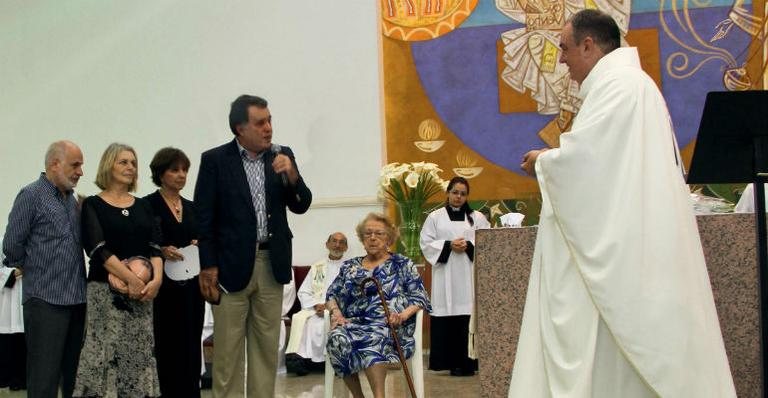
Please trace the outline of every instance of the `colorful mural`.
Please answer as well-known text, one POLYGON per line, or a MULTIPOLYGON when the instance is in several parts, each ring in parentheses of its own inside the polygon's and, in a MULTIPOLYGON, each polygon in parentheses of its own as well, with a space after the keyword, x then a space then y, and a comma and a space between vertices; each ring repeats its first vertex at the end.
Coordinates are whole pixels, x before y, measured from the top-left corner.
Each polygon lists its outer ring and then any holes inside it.
POLYGON ((537 181, 524 175, 519 168, 521 157, 530 149, 558 145, 558 135, 567 129, 580 104, 574 95, 578 88, 569 78, 566 67, 558 63, 560 30, 569 16, 583 8, 597 8, 614 16, 627 43, 639 49, 644 69, 654 78, 666 98, 679 141, 688 162, 701 115, 706 93, 710 91, 761 89, 765 87, 768 26, 766 22, 766 1, 716 0, 685 1, 609 0, 381 0, 383 88, 387 162, 429 161, 440 165, 445 179, 458 175, 471 179, 472 199, 502 203, 514 200, 530 203, 538 197, 537 181))

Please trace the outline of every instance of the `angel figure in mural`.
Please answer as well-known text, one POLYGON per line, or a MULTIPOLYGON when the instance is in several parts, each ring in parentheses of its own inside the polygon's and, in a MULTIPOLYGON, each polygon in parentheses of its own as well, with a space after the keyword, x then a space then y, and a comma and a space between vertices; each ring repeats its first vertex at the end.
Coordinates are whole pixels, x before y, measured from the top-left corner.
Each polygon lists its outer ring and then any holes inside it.
MULTIPOLYGON (((506 65, 501 74, 503 81, 515 90, 523 94, 528 89, 532 98, 536 101, 539 114, 560 114, 556 121, 558 134, 569 129, 572 117, 579 110, 580 102, 577 97, 578 85, 571 80, 566 65, 558 63, 561 30, 570 16, 585 8, 597 9, 611 15, 616 21, 620 29, 622 38, 627 34, 632 1, 607 0, 495 0, 496 8, 503 14, 515 21, 525 24, 525 27, 510 30, 502 33, 501 37, 504 48, 503 59, 506 65)), ((552 144, 541 131, 540 135, 548 144, 552 144)))

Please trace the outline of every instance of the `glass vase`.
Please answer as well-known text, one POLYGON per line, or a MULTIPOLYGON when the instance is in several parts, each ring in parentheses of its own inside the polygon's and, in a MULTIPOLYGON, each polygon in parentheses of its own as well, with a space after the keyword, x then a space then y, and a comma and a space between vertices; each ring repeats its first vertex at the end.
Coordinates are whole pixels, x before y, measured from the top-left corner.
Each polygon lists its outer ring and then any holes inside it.
POLYGON ((398 244, 398 252, 410 258, 414 263, 418 264, 422 262, 422 253, 420 247, 420 231, 424 220, 423 201, 403 201, 401 202, 396 202, 398 214, 400 238, 398 244))

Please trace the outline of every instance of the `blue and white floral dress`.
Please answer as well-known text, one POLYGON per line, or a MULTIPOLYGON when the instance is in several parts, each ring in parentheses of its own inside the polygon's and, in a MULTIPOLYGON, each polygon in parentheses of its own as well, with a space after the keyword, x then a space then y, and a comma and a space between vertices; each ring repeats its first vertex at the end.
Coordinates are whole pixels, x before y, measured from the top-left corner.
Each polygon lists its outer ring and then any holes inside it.
MULTIPOLYGON (((422 280, 411 260, 399 254, 391 254, 390 258, 372 270, 365 269, 362 264, 363 256, 348 260, 342 265, 338 276, 327 290, 327 299, 334 299, 345 318, 351 322, 330 331, 327 346, 329 358, 336 374, 344 377, 356 373, 377 363, 397 363, 399 359, 388 328, 379 296, 373 283, 367 285, 364 293, 359 286, 364 279, 372 276, 379 281, 391 312, 401 312, 410 305, 418 305, 427 312, 432 310, 422 280)), ((413 355, 415 344, 413 336, 415 328, 415 315, 397 329, 398 336, 405 357, 409 358, 413 355)))

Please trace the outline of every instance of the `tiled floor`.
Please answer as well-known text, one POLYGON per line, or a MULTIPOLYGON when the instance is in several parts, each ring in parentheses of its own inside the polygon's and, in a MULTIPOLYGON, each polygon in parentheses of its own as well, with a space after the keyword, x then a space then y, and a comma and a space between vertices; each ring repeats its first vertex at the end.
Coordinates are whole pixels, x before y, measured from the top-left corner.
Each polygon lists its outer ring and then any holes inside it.
MULTIPOLYGON (((425 382, 425 397, 480 397, 479 377, 477 375, 470 377, 451 377, 447 371, 437 372, 425 370, 424 374, 425 382)), ((306 376, 300 377, 282 374, 277 376, 276 385, 276 397, 283 398, 311 398, 322 397, 324 390, 322 373, 313 373, 306 376)), ((401 370, 390 370, 387 377, 387 397, 406 397, 408 389, 401 370)), ((348 397, 346 388, 342 380, 337 378, 334 387, 334 397, 348 397)), ((26 397, 25 391, 11 392, 6 389, 0 389, 0 397, 19 398, 26 397)), ((372 397, 365 376, 360 376, 367 397, 372 397)), ((211 390, 203 390, 202 398, 211 398, 211 390)))
MULTIPOLYGON (((425 397, 480 397, 480 385, 478 376, 464 377, 451 377, 447 371, 437 372, 426 370, 424 374, 425 390, 425 397)), ((324 392, 323 381, 323 374, 312 374, 302 377, 279 375, 277 381, 276 396, 283 398, 313 398, 322 397, 324 392)), ((401 370, 390 370, 387 377, 387 397, 408 397, 408 388, 401 370)), ((334 397, 347 397, 348 393, 343 381, 337 378, 334 387, 334 397)), ((365 376, 360 377, 367 397, 372 397, 365 376)))

